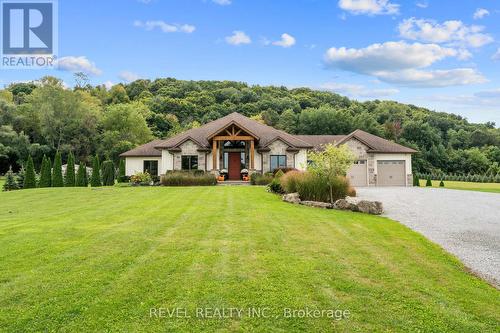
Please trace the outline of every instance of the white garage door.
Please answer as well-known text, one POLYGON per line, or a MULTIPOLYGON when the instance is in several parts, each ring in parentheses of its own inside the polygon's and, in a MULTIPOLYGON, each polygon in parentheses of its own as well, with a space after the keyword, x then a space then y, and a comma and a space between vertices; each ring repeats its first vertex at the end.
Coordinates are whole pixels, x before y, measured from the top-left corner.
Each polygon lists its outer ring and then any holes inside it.
POLYGON ((405 160, 395 160, 389 161, 377 161, 377 185, 382 186, 406 186, 405 164, 405 160))
POLYGON ((366 160, 360 160, 355 162, 355 163, 348 172, 347 175, 348 180, 349 180, 351 185, 356 187, 357 186, 367 186, 367 164, 366 160))

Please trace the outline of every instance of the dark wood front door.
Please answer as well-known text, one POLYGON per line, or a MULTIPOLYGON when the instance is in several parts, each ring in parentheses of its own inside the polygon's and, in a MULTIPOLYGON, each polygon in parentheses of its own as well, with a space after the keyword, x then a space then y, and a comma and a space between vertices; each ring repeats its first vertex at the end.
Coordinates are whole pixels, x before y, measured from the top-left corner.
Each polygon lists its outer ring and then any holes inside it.
POLYGON ((231 180, 240 180, 241 162, 241 154, 238 152, 230 152, 228 158, 228 179, 231 180))

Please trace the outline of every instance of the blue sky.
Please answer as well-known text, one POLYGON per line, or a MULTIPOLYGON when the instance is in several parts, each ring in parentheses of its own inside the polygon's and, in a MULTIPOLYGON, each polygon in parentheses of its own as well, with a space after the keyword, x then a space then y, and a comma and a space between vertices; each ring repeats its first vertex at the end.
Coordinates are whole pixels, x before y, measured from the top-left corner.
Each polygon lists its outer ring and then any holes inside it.
POLYGON ((500 1, 486 0, 473 1, 429 0, 148 0, 109 0, 103 1, 59 0, 59 70, 0 70, 0 84, 36 79, 47 74, 59 76, 69 85, 73 85, 72 72, 85 70, 90 76, 93 84, 126 82, 138 78, 174 77, 180 79, 207 80, 234 80, 263 85, 303 86, 334 91, 359 100, 389 99, 462 115, 474 122, 494 121, 500 125, 500 1))

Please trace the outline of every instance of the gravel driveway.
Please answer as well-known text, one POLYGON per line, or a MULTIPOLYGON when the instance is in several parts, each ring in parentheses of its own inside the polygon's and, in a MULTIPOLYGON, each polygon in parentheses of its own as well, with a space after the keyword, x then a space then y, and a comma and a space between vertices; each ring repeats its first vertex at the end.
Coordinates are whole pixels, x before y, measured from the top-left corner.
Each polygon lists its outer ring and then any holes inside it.
POLYGON ((422 234, 462 260, 467 267, 493 284, 500 289, 500 194, 446 189, 428 188, 403 188, 392 187, 382 188, 357 188, 358 198, 382 201, 384 206, 384 215, 401 223, 422 234))

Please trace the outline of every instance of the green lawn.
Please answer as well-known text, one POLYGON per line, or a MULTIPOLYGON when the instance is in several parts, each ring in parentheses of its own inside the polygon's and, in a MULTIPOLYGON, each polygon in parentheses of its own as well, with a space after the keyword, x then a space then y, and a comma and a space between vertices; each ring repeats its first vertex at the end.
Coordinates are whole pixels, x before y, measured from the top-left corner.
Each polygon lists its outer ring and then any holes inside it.
POLYGON ((389 219, 355 213, 324 210, 284 203, 261 187, 149 188, 114 188, 96 189, 42 189, 0 193, 0 332, 234 332, 238 331, 267 332, 395 331, 446 332, 497 332, 500 319, 500 292, 467 272, 460 262, 420 235, 389 219), (197 308, 259 308, 268 318, 258 318, 247 316, 218 319, 195 318, 197 308), (306 309, 337 309, 350 311, 349 318, 337 321, 329 318, 285 318, 282 314, 285 308, 306 309), (150 318, 150 308, 184 308, 192 318, 150 318))
MULTIPOLYGON (((500 183, 481 183, 471 182, 449 181, 444 181, 445 188, 463 190, 476 191, 487 192, 500 193, 500 183)), ((432 183, 433 187, 439 187, 440 180, 433 180, 432 183)), ((421 186, 425 186, 427 180, 421 179, 420 184, 421 186)))

